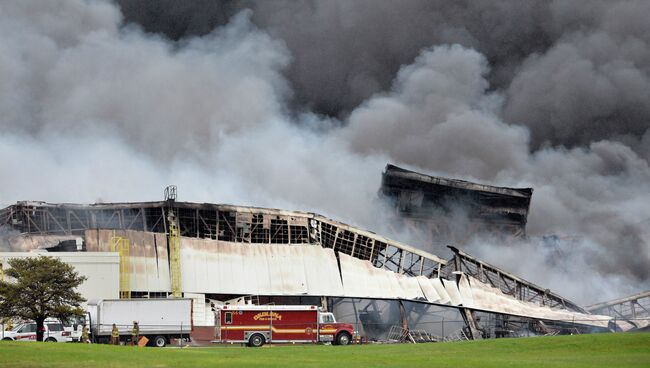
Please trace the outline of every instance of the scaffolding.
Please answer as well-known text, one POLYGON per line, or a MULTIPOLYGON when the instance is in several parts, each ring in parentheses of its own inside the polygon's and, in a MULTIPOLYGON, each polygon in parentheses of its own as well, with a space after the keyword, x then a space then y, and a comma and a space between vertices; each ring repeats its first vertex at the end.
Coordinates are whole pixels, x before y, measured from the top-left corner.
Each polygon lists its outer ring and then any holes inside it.
POLYGON ((168 214, 168 226, 169 230, 168 239, 170 254, 169 260, 170 264, 170 272, 172 296, 176 298, 182 298, 180 261, 180 233, 174 213, 170 210, 168 214))
POLYGON ((459 329, 451 334, 444 337, 443 340, 445 342, 457 341, 461 341, 470 340, 463 330, 464 329, 459 329))
POLYGON ((119 252, 120 262, 120 299, 128 299, 131 297, 130 278, 130 243, 129 239, 117 236, 112 236, 110 243, 110 247, 113 252, 119 252))
POLYGON ((443 339, 428 332, 423 330, 412 330, 404 327, 400 325, 393 325, 390 329, 388 335, 388 342, 407 343, 416 343, 437 342, 443 339))

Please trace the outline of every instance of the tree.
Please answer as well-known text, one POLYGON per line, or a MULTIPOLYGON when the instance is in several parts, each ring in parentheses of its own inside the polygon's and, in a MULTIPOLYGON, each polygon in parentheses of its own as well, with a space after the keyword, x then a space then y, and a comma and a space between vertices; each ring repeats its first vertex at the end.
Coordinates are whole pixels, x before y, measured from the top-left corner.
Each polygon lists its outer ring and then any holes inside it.
POLYGON ((5 270, 6 280, 0 280, 0 317, 12 317, 35 321, 37 325, 37 341, 43 341, 44 323, 46 318, 53 317, 65 320, 73 316, 83 314, 80 305, 85 299, 75 289, 87 279, 79 275, 72 266, 54 257, 38 256, 40 257, 14 258, 8 261, 10 268, 5 270))

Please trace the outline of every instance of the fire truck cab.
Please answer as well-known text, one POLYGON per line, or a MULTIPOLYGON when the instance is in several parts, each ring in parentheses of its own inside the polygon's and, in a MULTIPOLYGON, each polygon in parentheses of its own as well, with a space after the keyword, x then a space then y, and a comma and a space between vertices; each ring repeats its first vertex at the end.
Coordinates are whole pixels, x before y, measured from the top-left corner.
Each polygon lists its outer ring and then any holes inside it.
POLYGON ((337 345, 348 345, 355 335, 353 325, 344 323, 337 323, 332 313, 322 312, 317 306, 284 306, 227 305, 219 307, 216 311, 216 322, 217 326, 215 343, 243 343, 253 347, 258 347, 268 343, 307 343, 330 342, 337 345))

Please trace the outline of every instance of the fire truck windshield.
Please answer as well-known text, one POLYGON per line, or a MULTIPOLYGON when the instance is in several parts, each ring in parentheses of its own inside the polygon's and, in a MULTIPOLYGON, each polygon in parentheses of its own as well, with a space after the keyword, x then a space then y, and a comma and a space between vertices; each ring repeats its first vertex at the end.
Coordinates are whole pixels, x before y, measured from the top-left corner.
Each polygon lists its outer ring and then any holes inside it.
POLYGON ((322 313, 321 316, 321 323, 336 323, 336 321, 333 314, 331 313, 322 313))

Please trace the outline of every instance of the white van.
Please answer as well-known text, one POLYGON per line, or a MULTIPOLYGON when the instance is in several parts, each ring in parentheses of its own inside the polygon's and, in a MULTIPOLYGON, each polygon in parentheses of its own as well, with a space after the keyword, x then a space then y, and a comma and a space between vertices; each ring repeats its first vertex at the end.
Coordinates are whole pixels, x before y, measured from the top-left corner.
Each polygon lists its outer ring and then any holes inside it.
MULTIPOLYGON (((25 341, 36 341, 37 324, 34 322, 26 322, 28 323, 23 323, 16 326, 10 331, 3 331, 2 336, 2 340, 25 341)), ((60 321, 52 320, 47 320, 44 324, 45 329, 44 334, 43 341, 50 342, 67 342, 71 341, 71 332, 66 330, 60 321)))

